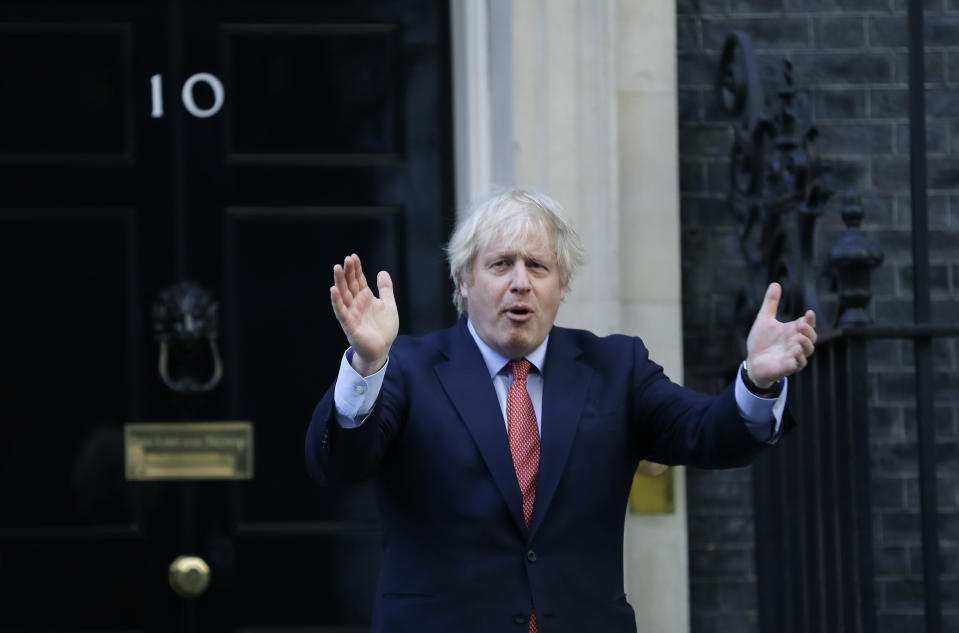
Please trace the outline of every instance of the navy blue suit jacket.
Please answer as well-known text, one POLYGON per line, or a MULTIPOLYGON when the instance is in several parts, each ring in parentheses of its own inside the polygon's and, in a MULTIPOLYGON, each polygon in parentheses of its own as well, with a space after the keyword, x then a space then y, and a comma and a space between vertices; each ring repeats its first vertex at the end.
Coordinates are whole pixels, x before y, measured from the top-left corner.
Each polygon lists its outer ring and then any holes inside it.
POLYGON ((634 633, 636 620, 623 589, 623 529, 631 479, 640 459, 705 467, 745 466, 765 445, 754 438, 739 415, 732 386, 716 397, 698 393, 671 383, 649 357, 641 339, 623 336, 597 337, 590 332, 552 327, 544 367, 540 469, 530 528, 524 526, 520 489, 516 479, 502 413, 484 361, 463 320, 453 327, 418 338, 401 336, 394 342, 381 393, 368 419, 358 429, 341 429, 335 421, 332 387, 317 406, 307 434, 306 453, 309 472, 317 481, 357 481, 375 476, 378 501, 385 534, 383 558, 373 616, 373 632, 483 632, 522 631, 533 602, 542 633, 596 631, 634 633))

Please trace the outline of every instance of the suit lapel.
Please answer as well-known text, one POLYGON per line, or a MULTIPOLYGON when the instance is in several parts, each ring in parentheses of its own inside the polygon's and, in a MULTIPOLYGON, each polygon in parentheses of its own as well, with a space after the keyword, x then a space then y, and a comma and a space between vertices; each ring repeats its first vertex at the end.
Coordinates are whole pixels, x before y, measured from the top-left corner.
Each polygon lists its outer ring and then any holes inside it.
POLYGON ((438 363, 435 369, 439 381, 474 439, 507 505, 515 523, 522 532, 526 531, 525 522, 522 515, 522 499, 513 464, 503 417, 486 365, 467 328, 464 319, 453 330, 446 363, 438 363))
POLYGON ((544 382, 542 411, 541 453, 535 500, 530 529, 530 538, 534 537, 539 525, 543 522, 561 477, 574 440, 593 370, 577 360, 580 351, 563 328, 554 327, 550 335, 543 374, 544 382))

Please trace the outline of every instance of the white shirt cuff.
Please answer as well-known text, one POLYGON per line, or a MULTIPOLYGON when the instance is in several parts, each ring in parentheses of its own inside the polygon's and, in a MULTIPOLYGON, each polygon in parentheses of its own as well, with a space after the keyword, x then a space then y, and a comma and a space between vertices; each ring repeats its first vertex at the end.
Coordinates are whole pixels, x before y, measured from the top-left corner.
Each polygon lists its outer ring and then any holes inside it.
POLYGON ((756 439, 765 442, 772 442, 778 439, 788 390, 788 379, 783 379, 783 386, 778 396, 774 398, 762 398, 750 392, 741 377, 742 365, 739 370, 737 371, 735 387, 735 398, 741 414, 747 426, 756 439), (772 427, 769 422, 773 422, 772 427))
POLYGON ((349 347, 341 358, 340 367, 334 390, 334 402, 337 421, 342 428, 355 428, 360 426, 373 407, 381 388, 389 359, 380 370, 373 374, 364 378, 357 373, 351 364, 353 350, 349 347))

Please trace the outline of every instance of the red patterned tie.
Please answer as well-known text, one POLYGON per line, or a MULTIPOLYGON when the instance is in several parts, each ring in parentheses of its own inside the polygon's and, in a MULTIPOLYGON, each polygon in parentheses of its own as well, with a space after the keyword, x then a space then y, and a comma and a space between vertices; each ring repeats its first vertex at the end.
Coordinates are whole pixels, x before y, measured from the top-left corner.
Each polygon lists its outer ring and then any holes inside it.
MULTIPOLYGON (((523 510, 526 525, 529 529, 535 497, 540 453, 540 440, 535 413, 527 388, 526 379, 532 364, 527 359, 509 362, 513 375, 513 379, 507 395, 507 411, 508 437, 515 470, 522 494, 523 510)), ((529 624, 529 633, 535 633, 539 631, 534 608, 532 608, 529 624)))

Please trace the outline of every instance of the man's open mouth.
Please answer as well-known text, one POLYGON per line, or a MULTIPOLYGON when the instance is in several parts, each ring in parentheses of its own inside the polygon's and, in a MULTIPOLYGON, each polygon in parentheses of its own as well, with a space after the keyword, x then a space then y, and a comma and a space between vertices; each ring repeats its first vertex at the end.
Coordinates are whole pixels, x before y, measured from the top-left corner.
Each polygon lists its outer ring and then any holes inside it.
POLYGON ((519 306, 509 308, 505 311, 508 317, 513 320, 525 320, 532 317, 533 311, 527 307, 519 306))

